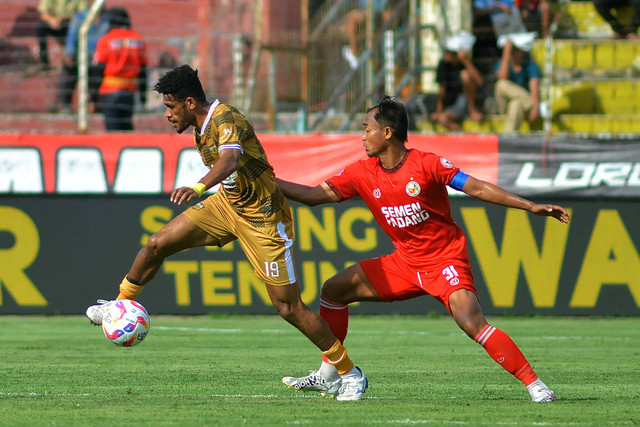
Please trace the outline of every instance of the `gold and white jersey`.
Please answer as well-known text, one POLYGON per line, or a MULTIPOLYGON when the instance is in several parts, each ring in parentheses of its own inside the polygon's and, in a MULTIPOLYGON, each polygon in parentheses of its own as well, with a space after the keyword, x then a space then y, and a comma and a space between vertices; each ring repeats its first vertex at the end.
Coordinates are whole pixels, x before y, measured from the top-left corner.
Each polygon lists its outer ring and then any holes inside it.
POLYGON ((200 153, 205 165, 211 167, 219 158, 219 153, 225 149, 234 149, 241 150, 242 154, 237 171, 226 179, 220 187, 222 194, 229 202, 233 210, 255 227, 264 227, 266 223, 272 223, 281 219, 283 206, 286 206, 284 195, 276 183, 273 168, 268 161, 266 154, 255 133, 253 126, 245 116, 233 106, 221 103, 216 100, 210 107, 209 114, 200 131, 194 129, 194 138, 196 147, 200 153))

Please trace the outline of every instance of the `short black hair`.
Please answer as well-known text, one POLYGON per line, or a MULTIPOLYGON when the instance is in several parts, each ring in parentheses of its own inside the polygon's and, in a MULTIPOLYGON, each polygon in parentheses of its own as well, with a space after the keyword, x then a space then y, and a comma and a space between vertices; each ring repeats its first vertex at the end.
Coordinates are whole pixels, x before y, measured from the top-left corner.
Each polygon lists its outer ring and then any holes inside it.
POLYGON ((106 11, 106 16, 108 21, 111 28, 131 28, 131 22, 130 17, 126 9, 122 7, 117 6, 110 8, 106 11))
POLYGON ((383 127, 390 126, 394 134, 401 142, 406 142, 408 138, 408 117, 407 110, 404 104, 399 101, 397 101, 395 97, 388 96, 384 96, 379 102, 378 104, 368 109, 366 113, 377 110, 373 118, 383 127))
POLYGON ((185 101, 187 97, 191 97, 201 104, 206 104, 208 101, 198 76, 198 69, 192 69, 189 65, 185 64, 174 68, 162 76, 154 86, 154 90, 159 93, 167 95, 172 95, 176 100, 181 102, 185 101))

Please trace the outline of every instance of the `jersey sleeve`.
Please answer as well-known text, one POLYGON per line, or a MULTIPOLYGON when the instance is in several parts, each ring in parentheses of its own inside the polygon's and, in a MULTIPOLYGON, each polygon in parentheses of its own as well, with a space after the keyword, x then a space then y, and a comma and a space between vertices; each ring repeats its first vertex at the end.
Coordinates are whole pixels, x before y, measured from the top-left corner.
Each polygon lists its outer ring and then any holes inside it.
POLYGON ((460 170, 451 162, 447 158, 433 154, 424 157, 423 161, 423 165, 425 169, 435 181, 445 185, 451 185, 453 179, 460 170))
POLYGON ((93 59, 93 63, 107 63, 108 41, 107 35, 100 37, 97 43, 96 48, 93 59))
POLYGON ((356 176, 357 164, 351 164, 337 175, 325 181, 327 184, 338 197, 338 201, 344 201, 359 194, 356 182, 356 176))
POLYGON ((532 57, 529 57, 529 62, 527 66, 528 69, 529 79, 541 79, 541 72, 539 67, 532 57))
POLYGON ((220 151, 226 149, 237 149, 244 153, 244 150, 240 136, 240 132, 236 120, 241 119, 238 115, 234 114, 228 107, 224 106, 227 110, 213 117, 213 121, 217 131, 218 137, 218 150, 220 151))

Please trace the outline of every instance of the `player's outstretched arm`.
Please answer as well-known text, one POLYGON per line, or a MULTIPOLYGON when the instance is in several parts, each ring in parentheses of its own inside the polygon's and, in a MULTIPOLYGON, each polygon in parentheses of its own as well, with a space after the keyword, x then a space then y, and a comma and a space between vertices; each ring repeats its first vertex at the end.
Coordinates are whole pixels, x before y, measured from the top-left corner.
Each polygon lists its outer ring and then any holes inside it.
POLYGON ((541 216, 551 216, 564 223, 568 223, 570 218, 566 210, 561 206, 549 204, 537 204, 513 194, 505 190, 500 187, 485 181, 479 180, 471 176, 469 176, 462 189, 464 193, 481 200, 509 207, 522 209, 541 216))
POLYGON ((314 206, 320 204, 332 202, 337 202, 338 198, 331 188, 324 182, 319 185, 312 187, 276 178, 276 182, 280 187, 286 197, 296 201, 310 206, 314 206))

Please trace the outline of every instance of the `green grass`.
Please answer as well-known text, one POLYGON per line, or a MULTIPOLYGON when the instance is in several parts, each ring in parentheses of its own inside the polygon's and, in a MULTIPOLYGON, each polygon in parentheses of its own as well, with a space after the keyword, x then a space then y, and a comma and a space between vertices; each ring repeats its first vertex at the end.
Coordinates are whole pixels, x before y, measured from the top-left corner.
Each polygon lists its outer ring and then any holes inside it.
POLYGON ((107 341, 100 328, 90 326, 85 318, 61 316, 0 316, 0 426, 76 425, 174 425, 197 426, 228 425, 487 425, 568 425, 615 426, 640 424, 640 319, 634 318, 576 319, 572 318, 491 318, 491 323, 512 335, 543 380, 554 389, 561 400, 550 404, 532 404, 523 385, 494 363, 480 346, 462 334, 450 317, 352 316, 347 346, 353 359, 366 371, 371 385, 362 402, 339 402, 311 394, 294 393, 279 382, 282 375, 302 375, 319 364, 318 352, 299 332, 276 316, 248 316, 186 317, 152 316, 152 329, 145 342, 131 349, 116 347, 107 341))

